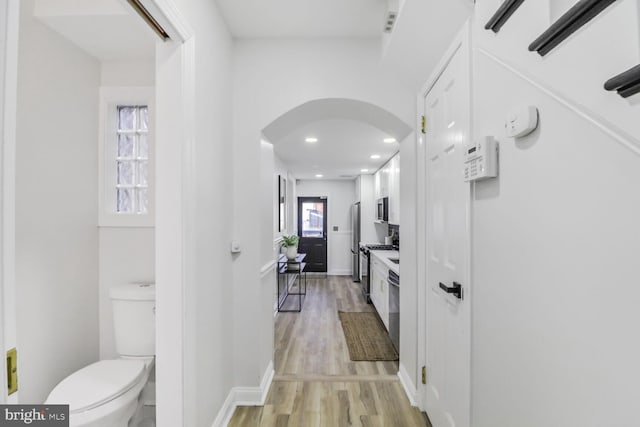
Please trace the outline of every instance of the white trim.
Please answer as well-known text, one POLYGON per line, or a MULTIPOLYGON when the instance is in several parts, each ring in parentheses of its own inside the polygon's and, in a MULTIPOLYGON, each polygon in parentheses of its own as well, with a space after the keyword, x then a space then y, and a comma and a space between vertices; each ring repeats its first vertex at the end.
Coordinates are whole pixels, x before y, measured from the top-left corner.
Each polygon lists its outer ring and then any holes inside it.
POLYGON ((260 385, 257 387, 235 387, 231 389, 211 427, 226 427, 229 423, 237 406, 264 406, 275 373, 274 370, 273 361, 270 361, 263 375, 260 385))
POLYGON ((276 260, 273 260, 268 262, 261 267, 260 274, 260 278, 263 279, 269 275, 269 273, 273 273, 275 269, 276 260))
POLYGON ((640 139, 634 137, 596 114, 586 107, 573 101, 546 85, 538 81, 526 73, 521 71, 482 48, 476 48, 476 50, 495 62, 496 63, 555 100, 614 139, 626 148, 630 150, 636 155, 640 155, 640 139))
POLYGON ((400 361, 399 366, 399 370, 397 375, 410 402, 411 406, 417 406, 418 400, 419 402, 418 391, 409 374, 404 365, 400 361))
POLYGON ((156 44, 156 101, 161 100, 156 109, 156 161, 158 173, 155 178, 156 184, 156 294, 157 317, 156 345, 157 357, 156 406, 158 427, 182 427, 189 424, 190 419, 185 407, 185 374, 187 355, 185 342, 189 326, 185 307, 187 290, 192 268, 190 256, 195 246, 188 226, 191 218, 188 210, 192 205, 189 197, 195 187, 193 183, 193 136, 195 97, 195 42, 192 31, 172 0, 144 0, 144 5, 169 33, 173 41, 156 44), (157 191, 158 184, 164 188, 162 192, 157 191))
MULTIPOLYGON (((4 45, 0 45, 0 126, 0 237, 0 349, 4 355, 7 350, 16 346, 17 340, 15 293, 15 169, 17 98, 18 53, 19 14, 20 0, 9 0, 2 3, 3 10, 0 14, 0 28, 3 33, 4 45)), ((19 391, 8 397, 6 386, 0 395, 0 403, 14 404, 18 402, 19 391)), ((4 368, 0 378, 3 384, 7 384, 6 371, 4 368)))
POLYGON ((350 269, 334 269, 332 270, 327 272, 327 275, 330 276, 351 276, 352 272, 352 270, 350 269))

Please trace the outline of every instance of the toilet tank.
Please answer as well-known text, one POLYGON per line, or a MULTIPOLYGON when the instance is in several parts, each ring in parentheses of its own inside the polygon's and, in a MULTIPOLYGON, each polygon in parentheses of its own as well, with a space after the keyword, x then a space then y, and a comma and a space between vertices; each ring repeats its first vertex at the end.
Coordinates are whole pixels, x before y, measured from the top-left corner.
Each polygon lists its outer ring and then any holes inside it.
POLYGON ((155 356, 155 284, 143 283, 125 285, 115 286, 110 289, 109 293, 112 304, 116 351, 120 356, 155 356))

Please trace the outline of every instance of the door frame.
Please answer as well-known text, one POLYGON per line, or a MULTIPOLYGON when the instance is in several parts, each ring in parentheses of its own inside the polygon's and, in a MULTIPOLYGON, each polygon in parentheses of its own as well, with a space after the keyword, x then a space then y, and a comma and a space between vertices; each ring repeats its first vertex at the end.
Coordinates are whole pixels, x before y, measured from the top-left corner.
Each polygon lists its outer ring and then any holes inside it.
POLYGON ((326 233, 325 248, 326 270, 325 274, 329 275, 330 268, 329 267, 329 233, 330 235, 329 226, 330 223, 329 218, 329 196, 325 195, 297 195, 296 202, 296 220, 297 232, 300 239, 302 231, 301 222, 302 220, 300 214, 301 199, 319 199, 323 200, 326 207, 323 220, 324 221, 325 235, 326 233))
POLYGON ((158 427, 187 426, 196 424, 194 411, 187 408, 189 401, 186 397, 188 378, 186 370, 190 367, 190 353, 188 347, 189 330, 194 330, 195 318, 187 316, 186 306, 192 292, 195 250, 195 178, 194 170, 195 132, 195 36, 191 27, 172 0, 142 0, 143 5, 168 33, 171 40, 157 43, 155 59, 156 79, 155 89, 156 109, 156 224, 155 228, 156 302, 156 421, 158 427))
MULTIPOLYGON (((0 251, 0 342, 3 355, 9 349, 17 346, 17 336, 15 294, 15 160, 16 138, 17 94, 18 53, 19 15, 19 0, 6 0, 0 7, 0 26, 3 30, 0 40, 4 39, 5 43, 0 43, 0 179, 1 186, 0 197, 0 239, 1 243, 0 251)), ((19 391, 8 397, 6 387, 0 394, 0 403, 14 404, 18 402, 19 391)), ((3 384, 7 384, 7 376, 6 369, 1 369, 2 373, 0 377, 3 384)))
MULTIPOLYGON (((425 134, 418 132, 416 160, 417 194, 417 257, 418 261, 417 282, 417 298, 418 302, 417 331, 418 364, 415 381, 417 391, 416 400, 420 408, 426 412, 426 385, 422 384, 421 372, 426 363, 427 333, 426 327, 427 317, 427 299, 429 298, 426 262, 419 262, 427 259, 427 225, 424 220, 427 210, 426 200, 427 178, 427 172, 426 168, 427 154, 425 134)), ((460 50, 468 57, 469 71, 468 75, 469 99, 469 119, 467 133, 473 139, 473 88, 472 83, 473 61, 471 43, 471 23, 469 19, 462 27, 426 82, 422 87, 416 99, 416 110, 419 114, 418 121, 425 112, 425 99, 448 66, 456 53, 460 50)), ((469 198, 466 208, 466 232, 467 236, 466 259, 465 291, 472 286, 471 261, 471 201, 469 198)), ((472 292, 467 292, 470 313, 469 336, 470 343, 469 347, 470 373, 469 384, 471 384, 472 366, 470 358, 472 351, 472 334, 471 321, 473 314, 473 296, 472 292)), ((470 413, 473 405, 469 389, 469 409, 470 413)))

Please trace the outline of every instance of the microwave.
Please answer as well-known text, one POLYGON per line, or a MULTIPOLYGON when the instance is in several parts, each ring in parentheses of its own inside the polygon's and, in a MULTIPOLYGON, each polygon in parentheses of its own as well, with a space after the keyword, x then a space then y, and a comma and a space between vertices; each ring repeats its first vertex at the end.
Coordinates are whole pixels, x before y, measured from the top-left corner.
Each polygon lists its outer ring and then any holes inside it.
POLYGON ((379 199, 378 199, 376 203, 376 220, 382 222, 388 222, 388 197, 384 197, 379 199))

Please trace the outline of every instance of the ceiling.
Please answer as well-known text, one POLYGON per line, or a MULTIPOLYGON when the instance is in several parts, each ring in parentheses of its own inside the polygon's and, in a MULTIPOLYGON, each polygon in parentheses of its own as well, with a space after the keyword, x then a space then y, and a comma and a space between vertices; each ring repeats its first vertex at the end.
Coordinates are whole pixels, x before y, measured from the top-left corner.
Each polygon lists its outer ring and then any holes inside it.
POLYGON ((386 143, 382 141, 386 138, 393 138, 397 141, 401 141, 411 133, 411 128, 396 116, 381 108, 369 103, 350 99, 336 98, 327 98, 308 102, 297 107, 278 118, 263 130, 263 134, 274 146, 274 153, 284 162, 297 179, 318 179, 315 174, 321 174, 323 179, 351 179, 360 174, 372 174, 385 163, 399 150, 398 142, 386 143), (317 142, 309 143, 304 140, 309 137, 317 138, 317 142), (369 157, 375 154, 380 155, 376 160, 369 157))
POLYGON ((155 45, 158 38, 127 3, 121 0, 102 0, 80 1, 56 0, 36 0, 34 13, 36 18, 95 58, 102 62, 107 61, 114 61, 133 60, 137 61, 154 59, 155 45))
POLYGON ((216 0, 233 36, 237 38, 304 38, 327 37, 335 38, 356 37, 381 37, 387 2, 387 0, 228 0, 216 0))
POLYGON ((322 179, 352 179, 361 174, 372 174, 400 149, 398 143, 384 143, 383 139, 390 135, 377 128, 361 121, 342 119, 328 119, 310 122, 296 128, 274 144, 274 150, 277 156, 287 164, 291 173, 298 179, 318 179, 315 174, 322 174, 322 179), (304 142, 306 137, 315 137, 319 141, 312 143, 304 142), (374 153, 381 157, 376 160, 369 157, 374 153), (368 172, 360 172, 364 168, 368 172))

